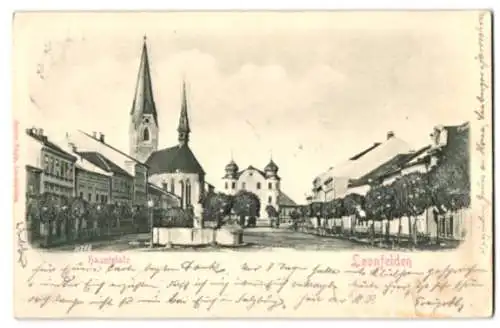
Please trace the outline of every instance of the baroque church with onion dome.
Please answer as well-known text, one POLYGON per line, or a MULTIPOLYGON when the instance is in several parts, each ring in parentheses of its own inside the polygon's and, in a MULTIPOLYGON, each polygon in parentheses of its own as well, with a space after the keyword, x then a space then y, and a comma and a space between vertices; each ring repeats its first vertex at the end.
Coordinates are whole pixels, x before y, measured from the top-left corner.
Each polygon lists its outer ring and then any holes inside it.
POLYGON ((187 208, 192 206, 196 216, 201 215, 201 203, 206 187, 205 172, 189 146, 190 135, 191 131, 188 116, 188 107, 185 82, 182 86, 182 101, 177 129, 178 135, 178 144, 158 150, 159 140, 159 121, 153 93, 146 38, 144 38, 141 58, 132 108, 130 114, 130 124, 129 135, 130 155, 148 166, 148 178, 149 182, 169 193, 179 197, 181 208, 187 208))
POLYGON ((269 205, 273 206, 278 213, 280 210, 280 202, 283 196, 280 185, 281 178, 278 174, 279 169, 275 162, 271 159, 269 163, 265 166, 263 170, 257 168, 251 165, 244 169, 240 170, 238 166, 232 158, 230 163, 225 166, 225 174, 223 177, 223 192, 230 195, 234 195, 238 192, 244 190, 254 193, 260 199, 260 219, 269 220, 266 208, 269 205))

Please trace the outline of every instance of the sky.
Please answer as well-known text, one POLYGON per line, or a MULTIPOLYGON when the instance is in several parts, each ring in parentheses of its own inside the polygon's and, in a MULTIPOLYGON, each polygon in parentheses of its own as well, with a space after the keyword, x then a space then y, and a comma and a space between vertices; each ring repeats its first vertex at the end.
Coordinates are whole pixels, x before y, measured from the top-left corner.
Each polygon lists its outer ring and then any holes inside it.
POLYGON ((241 169, 252 165, 262 169, 272 157, 279 167, 283 191, 298 203, 303 203, 315 176, 376 142, 383 141, 390 130, 417 149, 429 142, 429 134, 434 126, 459 124, 471 119, 477 91, 476 33, 477 17, 465 12, 379 13, 375 12, 245 13, 168 13, 74 14, 54 13, 17 15, 14 22, 14 106, 22 125, 42 127, 53 139, 62 139, 65 133, 78 129, 105 133, 108 143, 128 152, 128 128, 143 39, 147 35, 153 90, 160 123, 159 146, 163 148, 177 144, 176 130, 180 111, 182 79, 186 79, 191 130, 190 145, 207 174, 206 180, 220 188, 225 165, 233 158, 241 169))

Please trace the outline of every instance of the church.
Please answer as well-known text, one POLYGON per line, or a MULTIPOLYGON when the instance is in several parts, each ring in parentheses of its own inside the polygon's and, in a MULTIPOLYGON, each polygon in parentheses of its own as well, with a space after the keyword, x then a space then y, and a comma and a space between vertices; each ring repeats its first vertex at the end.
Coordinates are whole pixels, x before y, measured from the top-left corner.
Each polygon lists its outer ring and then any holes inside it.
POLYGON ((225 166, 225 175, 223 176, 224 192, 229 195, 234 195, 243 190, 254 193, 259 199, 261 205, 259 218, 262 220, 268 220, 269 218, 266 209, 269 205, 275 208, 277 212, 280 210, 280 203, 281 197, 280 182, 281 178, 278 174, 278 167, 272 159, 265 167, 263 171, 251 165, 241 171, 233 159, 225 166))
POLYGON ((132 108, 130 114, 129 141, 130 148, 129 153, 131 157, 135 158, 148 166, 148 181, 166 192, 176 195, 179 199, 180 207, 185 208, 192 206, 197 216, 201 214, 201 203, 205 190, 205 172, 189 146, 191 132, 188 115, 188 106, 185 83, 182 86, 182 101, 180 111, 180 116, 177 128, 178 136, 177 144, 167 148, 159 149, 159 123, 158 114, 154 100, 147 46, 147 41, 145 36, 143 44, 139 69, 132 108))

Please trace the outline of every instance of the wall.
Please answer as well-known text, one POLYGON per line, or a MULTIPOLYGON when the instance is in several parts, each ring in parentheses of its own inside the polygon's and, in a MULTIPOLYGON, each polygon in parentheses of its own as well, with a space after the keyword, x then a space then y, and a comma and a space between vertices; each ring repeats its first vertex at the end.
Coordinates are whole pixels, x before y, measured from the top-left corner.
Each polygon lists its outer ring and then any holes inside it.
POLYGON ((76 181, 75 185, 76 187, 75 196, 80 197, 85 200, 94 203, 109 203, 111 199, 110 194, 110 182, 111 178, 107 176, 92 172, 86 171, 87 170, 76 169, 76 175, 75 177, 76 181))
POLYGON ((259 218, 269 218, 265 209, 268 205, 273 205, 278 212, 279 210, 278 198, 280 187, 280 181, 272 178, 265 178, 257 169, 246 169, 239 177, 236 183, 236 187, 234 190, 230 189, 232 180, 225 180, 224 183, 228 181, 228 189, 226 189, 224 184, 224 193, 235 195, 239 190, 245 190, 254 193, 260 199, 260 211, 259 218), (271 184, 271 189, 269 189, 269 184, 271 184), (260 188, 258 188, 258 184, 260 184, 260 188), (243 184, 246 186, 243 188, 243 184))
POLYGON ((354 193, 359 194, 363 196, 365 196, 368 192, 370 190, 370 186, 368 185, 362 185, 360 186, 352 187, 347 189, 346 195, 349 194, 354 193))
POLYGON ((167 173, 155 174, 149 177, 149 182, 154 184, 160 188, 164 188, 164 183, 166 184, 167 190, 181 198, 182 207, 184 208, 188 205, 193 205, 199 202, 200 192, 203 192, 203 186, 197 173, 184 173, 180 172, 178 173, 167 173))
POLYGON ((146 166, 141 164, 135 163, 134 168, 133 202, 133 204, 138 205, 147 205, 147 189, 148 175, 146 166))
POLYGON ((207 229, 179 228, 153 228, 153 240, 154 244, 164 246, 169 244, 174 245, 209 245, 215 243, 222 245, 239 245, 242 241, 242 232, 234 233, 225 229, 207 229))
POLYGON ((26 193, 29 195, 39 195, 41 186, 40 187, 41 172, 39 169, 28 167, 26 167, 26 193))
POLYGON ((68 197, 74 196, 74 179, 75 173, 74 162, 45 147, 43 147, 41 156, 43 168, 43 173, 41 177, 41 186, 40 191, 41 193, 48 192, 68 197))
POLYGON ((124 175, 114 174, 111 179, 111 203, 115 204, 116 203, 123 204, 121 203, 129 204, 132 202, 133 188, 134 178, 124 175))

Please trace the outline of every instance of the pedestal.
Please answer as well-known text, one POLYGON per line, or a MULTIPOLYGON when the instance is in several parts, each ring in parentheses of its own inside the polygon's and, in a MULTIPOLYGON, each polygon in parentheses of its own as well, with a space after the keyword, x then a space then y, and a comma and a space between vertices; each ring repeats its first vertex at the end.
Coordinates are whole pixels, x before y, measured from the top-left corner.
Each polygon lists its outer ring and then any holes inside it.
POLYGON ((194 205, 194 210, 193 208, 194 214, 193 227, 196 228, 202 228, 204 227, 203 220, 203 208, 201 204, 199 203, 194 205))

